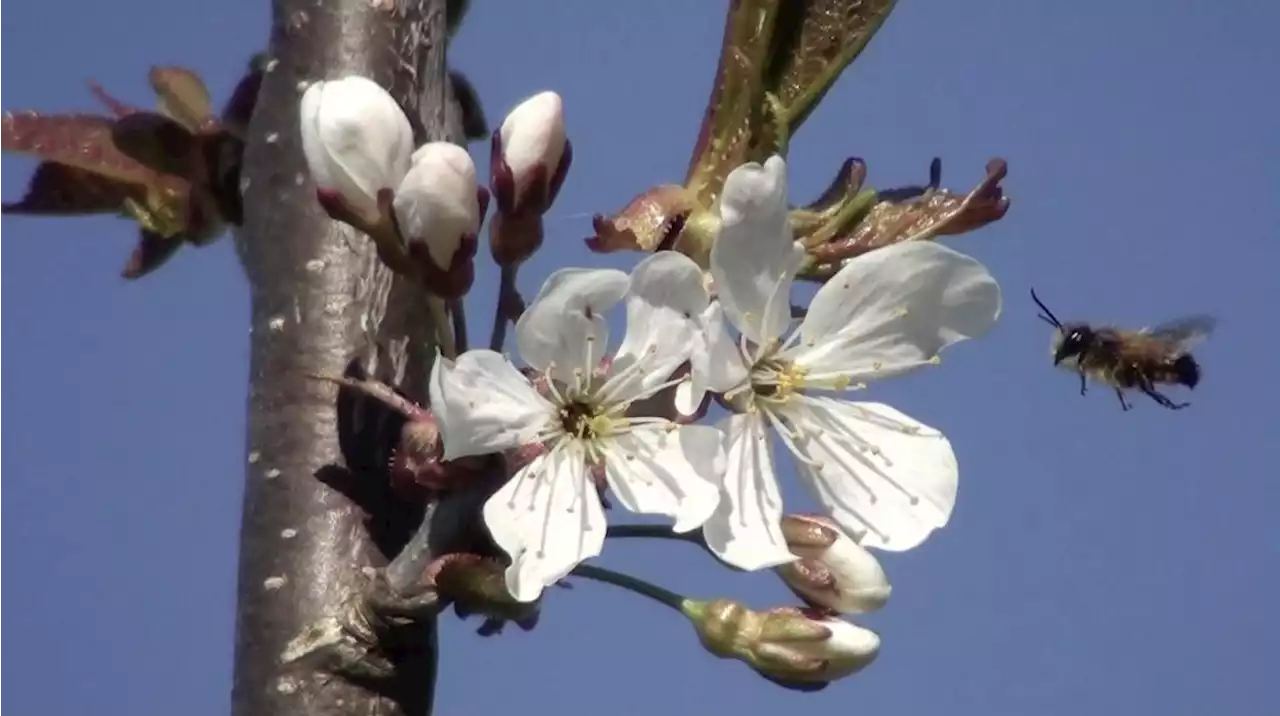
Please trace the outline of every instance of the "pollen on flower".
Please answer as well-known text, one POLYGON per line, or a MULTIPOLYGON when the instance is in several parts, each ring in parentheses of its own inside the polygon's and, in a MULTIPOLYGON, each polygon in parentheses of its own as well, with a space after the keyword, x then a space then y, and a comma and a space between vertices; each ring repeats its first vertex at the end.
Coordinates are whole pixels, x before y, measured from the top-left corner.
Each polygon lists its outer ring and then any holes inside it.
POLYGON ((572 401, 560 408, 559 415, 563 429, 569 435, 582 440, 593 440, 596 436, 596 429, 597 422, 594 409, 591 405, 581 401, 572 401))

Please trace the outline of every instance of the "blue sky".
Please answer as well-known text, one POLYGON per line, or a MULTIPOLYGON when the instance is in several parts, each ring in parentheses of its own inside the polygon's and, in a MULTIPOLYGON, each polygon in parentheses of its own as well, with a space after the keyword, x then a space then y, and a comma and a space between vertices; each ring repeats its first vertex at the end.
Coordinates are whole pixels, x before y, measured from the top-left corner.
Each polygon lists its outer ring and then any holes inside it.
MULTIPOLYGON (((445 620, 439 713, 494 713, 523 708, 572 713, 663 714, 750 713, 806 708, 862 714, 1242 714, 1280 711, 1273 673, 1280 632, 1272 607, 1280 590, 1280 483, 1267 436, 1275 429, 1279 250, 1272 208, 1280 191, 1280 106, 1266 79, 1280 73, 1274 33, 1280 6, 1263 2, 1172 4, 1150 0, 1055 3, 905 0, 793 144, 791 182, 798 198, 817 195, 846 155, 866 158, 872 184, 885 187, 923 181, 932 156, 944 157, 944 185, 967 190, 994 155, 1007 158, 1013 207, 1004 221, 949 243, 983 260, 1005 287, 1005 314, 989 337, 955 347, 941 368, 875 386, 872 395, 948 432, 963 470, 953 523, 916 551, 883 557, 895 589, 887 608, 866 620, 885 640, 879 661, 861 675, 812 696, 789 693, 701 651, 685 623, 630 595, 586 582, 549 600, 537 631, 480 640, 471 624, 445 620), (1033 284, 1059 315, 1140 326, 1194 311, 1218 315, 1220 330, 1198 352, 1206 374, 1189 410, 1171 413, 1142 398, 1127 414, 1103 388, 1079 398, 1073 378, 1049 366, 1047 327, 1037 321, 1026 289, 1033 284)), ((182 252, 157 275, 130 285, 116 276, 131 246, 131 226, 111 219, 44 221, 6 218, 10 262, 3 271, 10 343, 9 501, 3 512, 10 579, 10 706, 13 713, 225 713, 229 702, 236 536, 241 489, 249 305, 230 242, 182 252)), ((493 122, 526 95, 549 87, 563 94, 576 162, 548 225, 548 245, 522 277, 527 295, 567 255, 575 265, 627 266, 634 256, 595 257, 582 248, 591 212, 615 210, 639 190, 683 173, 714 67, 725 3, 490 2, 478 1, 450 56, 478 87, 493 122)), ((263 0, 69 2, 11 4, 7 109, 92 109, 84 81, 92 77, 123 98, 145 103, 149 64, 181 64, 200 70, 221 100, 268 31, 263 0)), ((759 607, 780 603, 788 595, 771 575, 731 575, 685 544, 611 544, 603 562, 693 595, 737 597, 759 607)), ((3 195, 16 198, 32 164, 6 156, 3 195)), ((473 306, 474 330, 487 331, 487 297, 473 306)), ((483 266, 477 289, 493 285, 494 272, 483 266)), ((804 505, 800 490, 787 486, 790 505, 804 505)))

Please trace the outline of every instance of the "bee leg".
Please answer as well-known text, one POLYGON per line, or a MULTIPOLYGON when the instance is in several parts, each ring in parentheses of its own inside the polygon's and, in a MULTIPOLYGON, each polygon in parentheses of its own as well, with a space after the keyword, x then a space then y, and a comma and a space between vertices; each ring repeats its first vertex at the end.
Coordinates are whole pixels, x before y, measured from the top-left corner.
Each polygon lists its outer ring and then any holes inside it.
POLYGON ((1123 411, 1127 411, 1131 409, 1132 406, 1128 402, 1122 390, 1116 387, 1115 392, 1121 404, 1123 411))
POLYGON ((1189 402, 1176 403, 1150 386, 1142 386, 1143 392, 1149 396, 1159 404, 1164 407, 1173 410, 1179 410, 1189 406, 1189 402))
POLYGON ((1085 397, 1087 390, 1087 383, 1085 374, 1082 370, 1079 374, 1080 384, 1080 395, 1085 397))

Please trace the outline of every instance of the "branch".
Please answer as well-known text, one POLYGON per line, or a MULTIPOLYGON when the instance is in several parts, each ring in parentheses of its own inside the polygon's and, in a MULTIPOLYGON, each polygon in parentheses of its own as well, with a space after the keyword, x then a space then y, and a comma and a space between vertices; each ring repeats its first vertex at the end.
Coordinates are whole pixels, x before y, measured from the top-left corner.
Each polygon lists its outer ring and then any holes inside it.
MULTIPOLYGON (((423 398, 435 333, 420 289, 393 279, 366 239, 329 220, 317 203, 301 152, 298 124, 299 83, 357 73, 378 81, 400 100, 424 141, 458 135, 446 131, 447 84, 444 63, 444 0, 335 0, 318 4, 310 0, 274 0, 270 52, 257 109, 248 128, 243 177, 245 225, 235 242, 252 290, 252 334, 246 480, 240 550, 233 712, 237 716, 290 716, 367 713, 389 716, 420 716, 431 712, 436 663, 434 618, 399 620, 380 615, 368 599, 384 587, 378 570, 390 558, 371 537, 360 508, 315 477, 342 471, 333 393, 306 376, 313 374, 339 375, 354 357, 369 375, 400 387, 412 398, 423 398)), ((385 439, 377 430, 385 421, 356 422, 356 440, 373 444, 385 439)))

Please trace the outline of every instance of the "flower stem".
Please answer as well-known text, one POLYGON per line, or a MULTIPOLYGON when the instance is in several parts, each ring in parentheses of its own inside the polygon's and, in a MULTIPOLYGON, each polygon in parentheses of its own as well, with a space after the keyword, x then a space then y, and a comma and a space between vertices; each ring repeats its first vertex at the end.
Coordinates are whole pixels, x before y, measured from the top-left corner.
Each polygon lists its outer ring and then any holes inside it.
POLYGON ((691 532, 682 534, 673 532, 669 526, 644 524, 625 524, 621 525, 610 525, 607 529, 606 536, 610 538, 650 538, 674 540, 687 542, 705 547, 705 542, 699 534, 691 532))
POLYGON ((635 524, 609 525, 606 534, 606 538, 648 538, 672 540, 685 542, 699 546, 705 551, 713 556, 725 566, 735 571, 744 571, 739 568, 724 562, 711 550, 700 532, 676 533, 672 531, 670 527, 661 525, 635 524))
POLYGON ((453 330, 447 315, 448 311, 444 300, 436 296, 427 296, 427 303, 433 322, 435 326, 441 352, 446 358, 453 359, 457 358, 457 349, 453 330))
POLYGON ((678 611, 682 611, 684 605, 688 600, 684 597, 676 593, 635 577, 604 568, 585 564, 580 564, 572 570, 571 574, 587 579, 610 584, 647 597, 651 599, 678 611))
POLYGON ((517 305, 520 299, 516 285, 516 280, 518 265, 505 265, 501 267, 500 280, 500 286, 494 315, 489 348, 494 351, 501 352, 505 342, 507 325, 509 321, 514 321, 518 316, 513 315, 512 305, 517 305))
POLYGON ((466 322, 465 303, 463 298, 448 300, 447 305, 452 321, 452 328, 456 349, 459 353, 467 351, 469 342, 466 322))

